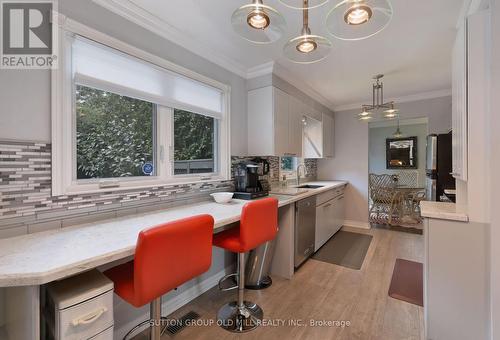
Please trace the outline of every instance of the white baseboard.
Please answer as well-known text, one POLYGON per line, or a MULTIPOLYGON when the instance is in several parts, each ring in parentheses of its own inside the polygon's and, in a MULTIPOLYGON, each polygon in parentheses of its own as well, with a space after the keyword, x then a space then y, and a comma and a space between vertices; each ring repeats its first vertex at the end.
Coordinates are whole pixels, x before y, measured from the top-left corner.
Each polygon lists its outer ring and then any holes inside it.
POLYGON ((369 223, 367 222, 351 220, 344 220, 343 226, 351 227, 356 228, 367 229, 371 229, 371 227, 369 223))
MULTIPOLYGON (((204 293, 218 284, 218 281, 233 268, 228 267, 211 276, 176 296, 172 298, 162 301, 162 316, 167 316, 204 293)), ((114 339, 122 339, 128 331, 141 322, 149 317, 149 314, 145 314, 126 323, 119 328, 115 328, 113 336, 114 339)))

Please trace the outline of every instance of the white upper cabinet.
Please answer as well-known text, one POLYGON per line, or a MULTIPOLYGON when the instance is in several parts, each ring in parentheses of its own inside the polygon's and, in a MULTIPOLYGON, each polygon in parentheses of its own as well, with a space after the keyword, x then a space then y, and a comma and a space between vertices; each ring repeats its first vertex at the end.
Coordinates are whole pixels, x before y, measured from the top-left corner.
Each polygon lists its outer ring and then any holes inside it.
POLYGON ((320 158, 333 157, 333 118, 308 105, 296 98, 273 86, 262 87, 248 92, 248 151, 250 156, 291 156, 307 158, 320 158), (303 124, 306 119, 306 125, 303 124))
POLYGON ((289 136, 290 114, 289 115, 290 107, 290 103, 289 96, 281 90, 275 88, 273 89, 274 109, 274 141, 275 147, 274 154, 279 155, 285 155, 290 153, 289 144, 289 136))
POLYGON ((326 114, 320 114, 321 121, 311 117, 307 116, 303 134, 303 158, 332 158, 334 155, 334 119, 330 116, 326 114))
POLYGON ((302 107, 302 103, 294 97, 290 96, 289 105, 290 108, 289 113, 289 129, 288 140, 289 152, 298 156, 302 156, 302 144, 303 124, 302 120, 303 118, 302 107))
POLYGON ((274 156, 292 156, 301 157, 302 143, 302 126, 300 110, 300 105, 297 105, 297 100, 279 89, 271 86, 248 91, 248 149, 249 155, 274 156))
POLYGON ((453 49, 452 64, 452 155, 452 175, 457 179, 467 181, 467 139, 468 135, 467 131, 468 127, 467 90, 467 35, 467 25, 464 20, 458 31, 453 49))
POLYGON ((334 119, 330 116, 326 114, 322 114, 323 136, 323 158, 334 158, 334 119))
POLYGON ((322 122, 310 117, 306 117, 306 124, 303 130, 303 154, 304 158, 323 158, 323 127, 322 122))

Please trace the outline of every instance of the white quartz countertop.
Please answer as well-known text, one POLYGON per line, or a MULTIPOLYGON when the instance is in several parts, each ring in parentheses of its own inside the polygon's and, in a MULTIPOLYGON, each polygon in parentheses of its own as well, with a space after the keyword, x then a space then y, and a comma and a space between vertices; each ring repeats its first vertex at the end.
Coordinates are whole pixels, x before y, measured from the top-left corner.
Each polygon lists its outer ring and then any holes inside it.
POLYGON ((422 217, 440 219, 468 222, 468 216, 464 208, 459 206, 454 203, 444 202, 423 201, 420 203, 421 213, 422 217))
MULTIPOLYGON (((162 211, 128 216, 49 231, 0 240, 0 287, 35 285, 43 284, 66 277, 133 255, 138 234, 143 229, 163 223, 199 214, 209 214, 213 216, 215 221, 214 231, 239 220, 243 205, 249 201, 233 200, 226 204, 218 204, 214 202, 205 202, 173 208, 162 211)), ((325 186, 317 189, 310 189, 295 196, 271 195, 278 198, 280 207, 293 203, 301 199, 348 184, 343 181, 318 181, 306 183, 325 186)))

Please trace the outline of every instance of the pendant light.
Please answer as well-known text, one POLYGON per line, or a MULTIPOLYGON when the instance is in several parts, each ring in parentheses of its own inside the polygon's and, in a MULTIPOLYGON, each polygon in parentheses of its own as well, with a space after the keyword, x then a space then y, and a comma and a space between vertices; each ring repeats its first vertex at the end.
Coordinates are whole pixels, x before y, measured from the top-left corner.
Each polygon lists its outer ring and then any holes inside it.
POLYGON ((393 135, 394 138, 399 138, 403 137, 403 134, 400 129, 400 122, 398 118, 397 123, 397 129, 393 135))
POLYGON ((372 36, 383 30, 389 23, 393 14, 392 6, 389 0, 343 0, 330 11, 327 17, 326 24, 328 31, 337 38, 343 40, 361 40, 372 36))
MULTIPOLYGON (((286 6, 290 8, 297 9, 304 9, 303 0, 278 0, 286 6)), ((309 0, 307 7, 309 9, 311 9, 319 7, 327 3, 330 0, 309 0)))
POLYGON ((270 6, 264 5, 262 0, 252 0, 252 3, 243 6, 237 9, 233 14, 231 18, 232 25, 235 32, 245 39, 255 43, 263 44, 275 42, 283 36, 285 30, 286 24, 284 17, 276 10, 270 6))
POLYGON ((288 41, 284 48, 284 53, 287 58, 293 62, 306 64, 309 63, 313 63, 324 59, 329 53, 332 45, 328 39, 317 35, 312 35, 308 22, 308 12, 309 0, 303 0, 303 27, 300 36, 294 38, 288 41))
POLYGON ((373 113, 376 111, 385 110, 382 112, 383 118, 390 119, 397 118, 399 115, 399 110, 395 108, 393 101, 385 102, 384 99, 384 88, 383 84, 380 80, 385 76, 382 74, 377 74, 372 78, 376 81, 372 85, 372 104, 366 104, 362 105, 362 112, 358 114, 358 119, 365 121, 373 118, 373 113))

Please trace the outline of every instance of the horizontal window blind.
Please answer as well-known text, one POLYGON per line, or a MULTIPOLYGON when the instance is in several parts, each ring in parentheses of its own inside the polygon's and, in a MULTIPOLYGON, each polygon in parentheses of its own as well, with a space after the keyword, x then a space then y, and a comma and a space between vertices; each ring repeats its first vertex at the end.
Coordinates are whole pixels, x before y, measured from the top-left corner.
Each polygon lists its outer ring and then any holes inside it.
POLYGON ((72 64, 75 83, 147 101, 166 106, 190 111, 220 119, 223 112, 223 92, 219 89, 160 67, 114 49, 76 35, 72 44, 72 64))

